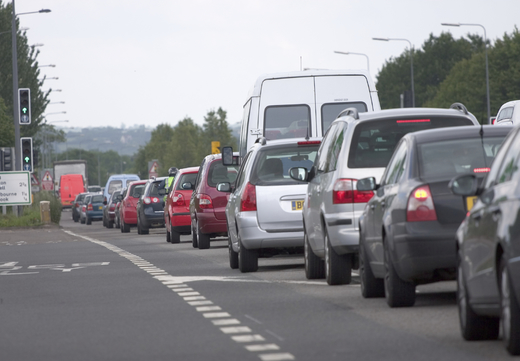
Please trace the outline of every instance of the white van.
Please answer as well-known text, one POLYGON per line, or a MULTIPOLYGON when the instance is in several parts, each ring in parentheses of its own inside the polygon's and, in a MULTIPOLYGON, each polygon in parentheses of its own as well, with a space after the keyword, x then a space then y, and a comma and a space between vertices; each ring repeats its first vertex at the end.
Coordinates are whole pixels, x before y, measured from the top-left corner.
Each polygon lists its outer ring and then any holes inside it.
POLYGON ((243 157, 259 136, 268 139, 276 139, 304 137, 322 137, 326 131, 342 110, 353 106, 360 112, 380 110, 380 104, 375 86, 368 72, 363 70, 307 70, 303 71, 271 74, 259 76, 244 106, 240 138, 240 156, 243 157))

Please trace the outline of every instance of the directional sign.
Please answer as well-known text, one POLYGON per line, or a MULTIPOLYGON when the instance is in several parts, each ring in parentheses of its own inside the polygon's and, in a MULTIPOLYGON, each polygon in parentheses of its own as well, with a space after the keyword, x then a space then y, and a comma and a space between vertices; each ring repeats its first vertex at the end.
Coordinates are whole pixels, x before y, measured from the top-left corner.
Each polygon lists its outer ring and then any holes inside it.
POLYGON ((31 174, 28 172, 0 172, 0 205, 30 205, 32 201, 31 192, 31 174))

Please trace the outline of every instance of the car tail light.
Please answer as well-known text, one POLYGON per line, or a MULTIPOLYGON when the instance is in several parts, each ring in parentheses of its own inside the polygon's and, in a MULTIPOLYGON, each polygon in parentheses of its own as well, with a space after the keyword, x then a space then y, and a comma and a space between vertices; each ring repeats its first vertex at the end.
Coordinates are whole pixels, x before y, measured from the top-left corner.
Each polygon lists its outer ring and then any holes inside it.
POLYGON ((244 191, 241 198, 241 211, 256 211, 257 209, 256 198, 256 187, 250 183, 248 182, 245 187, 244 191))
POLYGON ((156 197, 144 197, 143 200, 144 203, 147 204, 155 203, 159 202, 159 199, 156 197))
POLYGON ((213 207, 212 200, 210 196, 205 194, 200 194, 199 197, 199 205, 201 209, 212 209, 213 207))
POLYGON ((357 181, 356 179, 338 179, 335 183, 333 189, 333 204, 356 203, 367 203, 373 196, 373 191, 359 191, 356 189, 357 181))
POLYGON ((301 141, 297 142, 297 145, 300 146, 317 145, 320 145, 321 143, 321 141, 320 140, 317 140, 313 141, 301 141))
POLYGON ((92 211, 93 209, 93 208, 92 204, 88 204, 87 209, 88 211, 92 211))
POLYGON ((474 168, 473 171, 475 173, 486 173, 490 172, 490 168, 488 167, 485 167, 481 168, 474 168))
POLYGON ((183 206, 185 205, 185 201, 183 196, 181 193, 177 192, 175 192, 172 199, 173 205, 178 206, 183 206))
POLYGON ((433 221, 437 220, 436 213, 430 189, 428 185, 424 185, 417 188, 413 190, 409 197, 408 201, 407 210, 407 222, 426 221, 433 221))

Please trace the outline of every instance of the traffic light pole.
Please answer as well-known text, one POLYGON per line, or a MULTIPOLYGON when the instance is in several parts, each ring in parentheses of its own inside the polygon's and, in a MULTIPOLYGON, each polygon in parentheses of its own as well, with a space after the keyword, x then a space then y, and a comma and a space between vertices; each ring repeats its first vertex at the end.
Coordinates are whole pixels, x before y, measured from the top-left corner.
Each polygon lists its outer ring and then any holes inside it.
POLYGON ((19 110, 19 105, 18 75, 17 56, 17 28, 16 23, 15 0, 12 0, 12 67, 13 89, 13 117, 15 133, 15 140, 14 144, 15 152, 14 166, 16 171, 21 171, 21 165, 20 156, 21 152, 20 145, 20 133, 19 110))

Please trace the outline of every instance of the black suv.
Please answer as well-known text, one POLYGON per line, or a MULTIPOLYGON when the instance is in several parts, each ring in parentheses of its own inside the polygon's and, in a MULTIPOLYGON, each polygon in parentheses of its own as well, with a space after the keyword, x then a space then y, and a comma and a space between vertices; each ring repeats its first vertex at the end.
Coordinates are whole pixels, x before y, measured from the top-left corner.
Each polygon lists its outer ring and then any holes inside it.
POLYGON ((164 197, 158 193, 160 189, 164 188, 166 176, 149 180, 142 195, 137 202, 137 228, 138 234, 149 234, 149 228, 159 228, 165 226, 164 215, 164 197))

